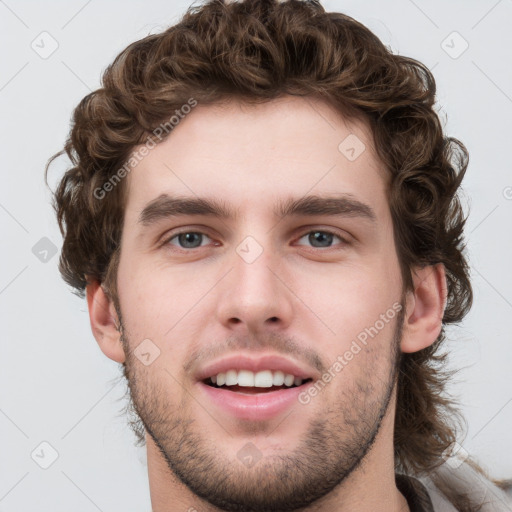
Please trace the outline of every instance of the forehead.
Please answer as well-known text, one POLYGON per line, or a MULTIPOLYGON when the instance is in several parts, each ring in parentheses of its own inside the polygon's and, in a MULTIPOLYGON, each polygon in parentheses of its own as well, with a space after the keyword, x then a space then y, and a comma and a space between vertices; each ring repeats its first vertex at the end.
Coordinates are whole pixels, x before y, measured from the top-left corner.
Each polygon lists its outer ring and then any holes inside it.
POLYGON ((374 204, 377 211, 386 207, 385 188, 389 175, 375 154, 371 130, 364 120, 346 118, 327 103, 313 98, 287 96, 260 104, 249 104, 236 100, 210 105, 198 105, 180 121, 167 138, 152 149, 128 175, 128 198, 126 208, 127 218, 140 213, 148 202, 163 194, 187 196, 218 197, 243 209, 252 205, 263 209, 267 200, 277 199, 301 197, 309 193, 320 194, 345 193, 374 204))

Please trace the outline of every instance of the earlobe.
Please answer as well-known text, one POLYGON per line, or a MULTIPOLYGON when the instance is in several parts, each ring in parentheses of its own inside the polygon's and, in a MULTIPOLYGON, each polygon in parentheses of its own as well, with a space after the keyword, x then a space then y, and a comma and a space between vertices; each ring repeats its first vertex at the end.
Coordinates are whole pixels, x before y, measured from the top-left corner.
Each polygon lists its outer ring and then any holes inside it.
POLYGON ((106 294, 99 281, 95 279, 90 279, 86 288, 86 292, 90 321, 92 332, 100 348, 105 355, 116 362, 123 363, 125 360, 125 355, 119 329, 119 320, 113 302, 106 294))
POLYGON ((402 352, 410 353, 418 351, 431 345, 435 342, 441 332, 443 315, 447 297, 447 290, 445 269, 443 264, 438 264, 413 270, 414 291, 408 291, 401 346, 402 352))

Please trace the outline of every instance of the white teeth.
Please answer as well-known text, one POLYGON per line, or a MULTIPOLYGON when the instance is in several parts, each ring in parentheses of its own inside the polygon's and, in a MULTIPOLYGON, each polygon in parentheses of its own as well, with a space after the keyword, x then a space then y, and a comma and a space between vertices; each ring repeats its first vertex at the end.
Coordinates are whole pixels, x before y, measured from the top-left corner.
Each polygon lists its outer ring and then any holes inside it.
POLYGON ((287 386, 292 386, 294 383, 294 376, 290 374, 286 374, 285 376, 284 383, 287 386))
POLYGON ((226 379, 225 384, 228 385, 236 385, 238 381, 237 371, 235 370, 228 370, 226 373, 226 379))
POLYGON ((261 371, 255 374, 254 381, 254 386, 257 387, 272 387, 273 383, 273 379, 272 372, 269 370, 264 370, 266 371, 261 371))
POLYGON ((285 378, 285 374, 281 371, 276 371, 274 372, 273 373, 273 385, 278 386, 282 386, 284 383, 285 378))
POLYGON ((239 386, 249 387, 253 387, 255 386, 254 379, 254 373, 250 371, 246 370, 240 370, 238 373, 238 382, 237 382, 239 386))
POLYGON ((273 386, 285 386, 290 387, 293 385, 300 386, 304 380, 291 374, 285 374, 281 371, 263 370, 255 373, 248 370, 239 370, 231 369, 226 372, 222 372, 210 378, 212 383, 218 386, 233 386, 238 385, 244 387, 254 387, 269 388, 273 386))

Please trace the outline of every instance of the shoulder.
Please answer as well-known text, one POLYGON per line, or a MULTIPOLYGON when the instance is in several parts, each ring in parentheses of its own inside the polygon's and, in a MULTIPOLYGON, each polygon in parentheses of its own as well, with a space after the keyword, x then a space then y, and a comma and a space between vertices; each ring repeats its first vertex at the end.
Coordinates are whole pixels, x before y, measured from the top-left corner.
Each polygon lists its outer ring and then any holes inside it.
POLYGON ((509 494, 497 485, 474 463, 458 460, 456 464, 448 460, 428 475, 417 479, 426 487, 432 503, 433 511, 450 511, 469 510, 477 512, 512 512, 512 500, 509 494), (453 503, 459 504, 454 506, 453 503))

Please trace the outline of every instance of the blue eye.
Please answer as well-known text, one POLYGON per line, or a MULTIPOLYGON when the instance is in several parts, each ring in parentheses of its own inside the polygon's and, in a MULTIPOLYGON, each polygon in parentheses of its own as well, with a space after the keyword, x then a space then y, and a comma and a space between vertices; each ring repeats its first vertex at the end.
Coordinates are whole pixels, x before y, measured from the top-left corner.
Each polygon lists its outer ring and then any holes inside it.
MULTIPOLYGON (((300 237, 297 243, 299 245, 309 245, 314 248, 329 248, 338 245, 347 245, 350 243, 339 235, 333 232, 326 230, 313 230, 306 233, 300 237), (308 240, 304 243, 300 242, 305 239, 308 240), (337 238, 338 243, 335 242, 337 238)), ((169 237, 165 243, 176 246, 181 249, 195 249, 209 244, 213 240, 203 232, 185 231, 169 237)))
POLYGON ((209 238, 204 233, 196 232, 184 232, 175 235, 168 240, 168 244, 169 243, 173 245, 178 245, 182 248, 187 249, 191 249, 199 247, 203 245, 202 240, 203 242, 204 237, 209 238), (172 243, 176 239, 178 243, 172 243))
POLYGON ((308 241, 313 247, 320 248, 327 248, 332 246, 333 239, 336 238, 342 242, 342 243, 346 243, 346 241, 338 235, 329 231, 321 230, 315 230, 307 233, 302 236, 299 241, 306 237, 308 241))

